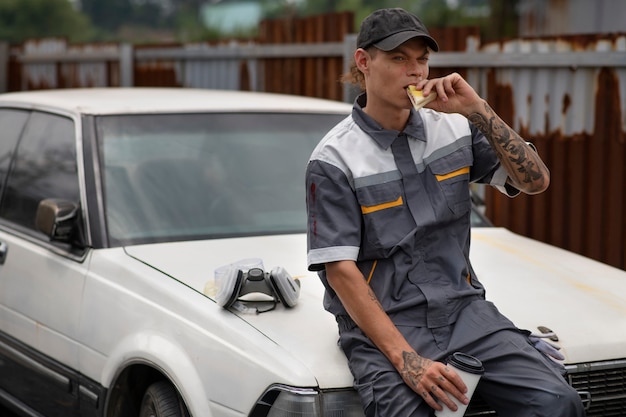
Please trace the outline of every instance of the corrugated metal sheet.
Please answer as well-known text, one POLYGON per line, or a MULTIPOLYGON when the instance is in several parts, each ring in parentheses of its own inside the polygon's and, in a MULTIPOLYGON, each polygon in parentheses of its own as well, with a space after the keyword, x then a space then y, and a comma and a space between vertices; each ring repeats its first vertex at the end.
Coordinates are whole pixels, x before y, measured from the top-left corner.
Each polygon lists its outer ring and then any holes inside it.
POLYGON ((518 8, 520 16, 519 23, 519 31, 521 36, 542 36, 560 34, 583 33, 590 34, 620 32, 626 31, 626 2, 620 0, 519 0, 518 8))
POLYGON ((142 86, 173 86, 193 88, 215 88, 235 90, 243 89, 242 84, 252 85, 255 89, 258 83, 257 79, 256 60, 242 57, 237 53, 246 45, 238 43, 233 43, 221 45, 211 45, 203 43, 196 43, 183 45, 139 47, 135 48, 135 85, 142 86), (247 74, 250 78, 242 82, 242 74, 247 74))
POLYGON ((341 100, 342 88, 338 81, 342 69, 344 53, 342 42, 345 36, 353 30, 353 14, 348 12, 311 17, 262 21, 260 38, 254 42, 230 42, 218 44, 200 43, 184 45, 137 47, 135 55, 135 85, 148 86, 172 86, 262 91, 326 97, 341 100), (335 77, 328 76, 337 73, 335 77))
POLYGON ((487 195, 487 214, 494 222, 518 232, 574 251, 622 268, 626 268, 626 222, 624 218, 626 174, 626 150, 624 146, 626 127, 626 35, 610 35, 605 38, 591 35, 573 37, 510 41, 502 44, 486 46, 483 50, 504 55, 518 53, 552 56, 573 51, 599 52, 596 62, 578 66, 547 66, 481 69, 484 73, 486 96, 494 108, 523 136, 537 145, 552 174, 551 186, 547 192, 538 196, 522 196, 512 201, 492 192, 487 195))
MULTIPOLYGON (((201 61, 197 60, 188 61, 184 64, 184 68, 180 68, 184 78, 184 86, 188 87, 207 88, 218 88, 236 90, 242 89, 241 84, 242 73, 246 70, 248 74, 252 74, 249 81, 249 88, 255 91, 258 87, 258 75, 255 67, 256 63, 255 59, 248 60, 237 58, 232 59, 210 60, 201 61)), ((205 44, 195 44, 184 47, 187 51, 192 52, 207 51, 210 47, 205 44)), ((231 49, 239 47, 239 44, 228 44, 215 47, 220 53, 219 49, 231 49)))
POLYGON ((44 39, 24 42, 20 56, 21 66, 19 70, 20 85, 18 89, 40 89, 78 87, 101 87, 119 84, 119 71, 118 64, 111 62, 119 60, 119 46, 115 44, 98 44, 68 45, 64 39, 44 39))
MULTIPOLYGON (((50 62, 48 63, 33 63, 29 64, 25 63, 23 67, 23 80, 22 89, 53 88, 57 86, 57 62, 50 62)), ((30 55, 45 55, 58 54, 66 51, 66 44, 64 40, 46 39, 39 41, 29 41, 24 44, 23 55, 25 59, 30 55)))
MULTIPOLYGON (((324 97, 339 100, 343 98, 343 88, 339 81, 341 75, 343 71, 344 51, 342 47, 335 55, 327 53, 319 56, 294 57, 279 59, 267 59, 263 61, 261 69, 262 73, 262 87, 264 91, 294 94, 317 97, 324 97)), ((262 22, 259 41, 262 45, 273 44, 297 44, 301 46, 303 51, 310 49, 316 44, 323 43, 344 42, 346 35, 354 32, 354 12, 341 12, 301 18, 269 20, 262 22)))

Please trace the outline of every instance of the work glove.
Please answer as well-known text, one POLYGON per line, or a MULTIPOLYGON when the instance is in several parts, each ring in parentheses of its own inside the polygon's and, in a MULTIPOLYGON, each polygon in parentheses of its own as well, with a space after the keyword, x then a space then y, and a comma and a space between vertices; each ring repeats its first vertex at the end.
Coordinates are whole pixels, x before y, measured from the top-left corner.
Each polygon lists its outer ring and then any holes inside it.
POLYGON ((529 331, 524 329, 520 329, 521 332, 527 336, 530 342, 537 350, 550 358, 558 361, 562 361, 566 358, 559 351, 561 348, 545 340, 546 338, 555 337, 555 335, 552 331, 545 333, 533 333, 529 331))
POLYGON ((562 361, 566 358, 559 352, 560 347, 556 346, 551 343, 547 342, 543 337, 539 337, 532 334, 528 336, 528 337, 533 346, 539 351, 544 354, 556 360, 562 361))

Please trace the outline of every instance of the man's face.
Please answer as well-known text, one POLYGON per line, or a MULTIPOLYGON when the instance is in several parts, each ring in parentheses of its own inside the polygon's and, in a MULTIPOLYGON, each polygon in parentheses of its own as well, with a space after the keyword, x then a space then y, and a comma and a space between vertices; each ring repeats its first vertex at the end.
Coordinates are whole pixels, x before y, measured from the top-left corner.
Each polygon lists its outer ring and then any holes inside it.
POLYGON ((414 85, 422 79, 427 79, 429 71, 428 61, 429 57, 429 51, 424 41, 419 38, 413 38, 393 50, 388 52, 377 50, 372 53, 367 54, 367 66, 361 70, 365 75, 368 101, 380 99, 385 101, 387 105, 406 109, 411 107, 411 103, 406 93, 407 86, 414 85))

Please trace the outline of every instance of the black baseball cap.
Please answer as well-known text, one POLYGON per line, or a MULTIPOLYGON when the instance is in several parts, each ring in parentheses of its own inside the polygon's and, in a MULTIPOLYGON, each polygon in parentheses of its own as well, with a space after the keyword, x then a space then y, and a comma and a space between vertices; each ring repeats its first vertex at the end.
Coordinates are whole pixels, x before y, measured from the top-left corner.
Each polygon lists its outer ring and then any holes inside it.
POLYGON ((420 37, 424 39, 431 50, 438 51, 439 47, 435 39, 431 37, 428 31, 421 21, 414 15, 401 8, 388 8, 376 10, 363 20, 357 39, 357 48, 366 48, 373 46, 384 51, 390 51, 396 48, 406 41, 415 37, 420 37))

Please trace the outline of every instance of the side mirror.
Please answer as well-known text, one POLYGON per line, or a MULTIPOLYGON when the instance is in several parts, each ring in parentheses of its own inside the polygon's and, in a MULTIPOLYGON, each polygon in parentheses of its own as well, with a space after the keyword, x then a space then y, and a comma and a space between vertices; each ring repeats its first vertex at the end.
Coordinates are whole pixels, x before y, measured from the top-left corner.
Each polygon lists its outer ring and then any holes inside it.
POLYGON ((69 243, 75 238, 79 223, 79 205, 75 203, 63 200, 55 199, 45 199, 40 202, 37 210, 35 222, 37 230, 41 231, 53 241, 57 241, 69 243))

